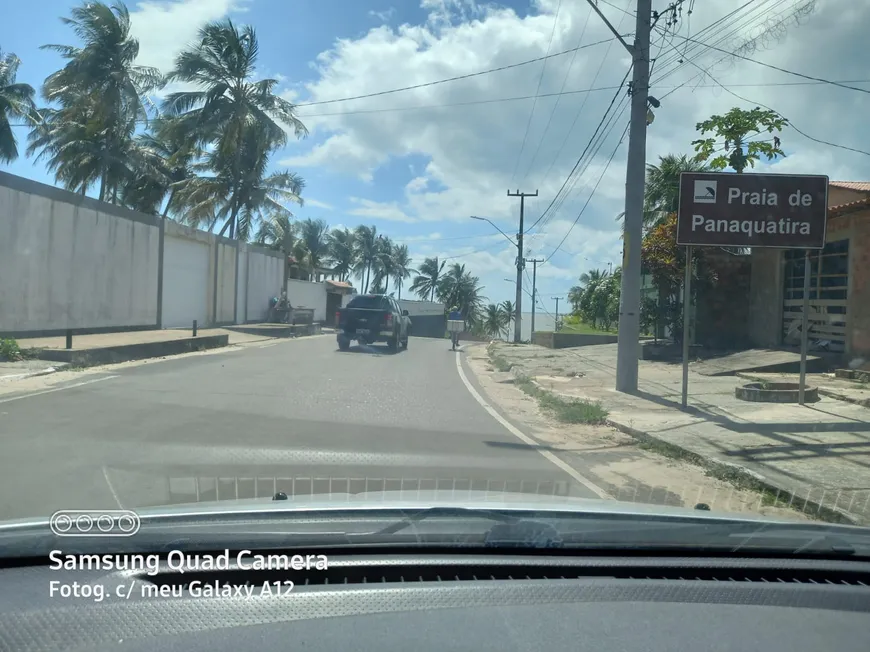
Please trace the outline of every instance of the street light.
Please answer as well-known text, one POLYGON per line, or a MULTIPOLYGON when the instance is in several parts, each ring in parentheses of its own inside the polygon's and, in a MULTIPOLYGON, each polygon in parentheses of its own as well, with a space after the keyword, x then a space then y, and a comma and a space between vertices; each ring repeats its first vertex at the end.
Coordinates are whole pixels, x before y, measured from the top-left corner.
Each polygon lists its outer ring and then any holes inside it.
POLYGON ((480 221, 484 221, 488 223, 506 238, 514 247, 518 246, 516 242, 500 229, 497 225, 487 218, 480 217, 471 215, 470 218, 480 221))

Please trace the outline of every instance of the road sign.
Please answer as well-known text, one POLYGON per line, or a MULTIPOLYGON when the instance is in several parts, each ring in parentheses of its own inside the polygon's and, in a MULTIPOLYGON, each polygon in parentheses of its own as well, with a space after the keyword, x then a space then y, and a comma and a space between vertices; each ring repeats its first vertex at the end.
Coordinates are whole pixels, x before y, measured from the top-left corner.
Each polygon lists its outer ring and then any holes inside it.
POLYGON ((825 243, 828 176, 804 175, 714 173, 682 172, 680 179, 680 187, 677 234, 677 244, 691 246, 761 247, 812 249, 822 249, 825 243))

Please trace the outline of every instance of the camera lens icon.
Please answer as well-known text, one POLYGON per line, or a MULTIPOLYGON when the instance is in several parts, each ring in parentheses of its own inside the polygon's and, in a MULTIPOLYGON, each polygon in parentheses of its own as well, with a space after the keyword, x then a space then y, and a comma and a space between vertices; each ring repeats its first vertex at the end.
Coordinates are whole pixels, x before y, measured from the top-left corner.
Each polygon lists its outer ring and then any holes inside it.
POLYGON ((50 530, 57 536, 70 537, 100 537, 105 536, 126 537, 134 535, 139 529, 141 524, 139 516, 131 510, 61 510, 52 515, 49 521, 50 530))

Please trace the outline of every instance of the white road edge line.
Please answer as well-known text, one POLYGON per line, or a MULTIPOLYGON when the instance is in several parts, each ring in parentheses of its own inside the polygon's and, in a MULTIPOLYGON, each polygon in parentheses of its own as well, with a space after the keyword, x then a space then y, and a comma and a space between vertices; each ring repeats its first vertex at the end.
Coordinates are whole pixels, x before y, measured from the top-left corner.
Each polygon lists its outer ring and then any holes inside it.
MULTIPOLYGON (((455 358, 457 371, 463 383, 474 399, 497 421, 516 437, 525 443, 532 446, 538 446, 538 443, 526 435, 504 418, 481 396, 468 379, 461 365, 461 356, 457 354, 455 358)), ((614 499, 608 493, 584 477, 572 467, 551 452, 537 449, 542 456, 569 475, 578 482, 603 499, 614 499)))
POLYGON ((118 495, 110 479, 107 468, 104 465, 102 468, 103 475, 105 480, 114 499, 118 506, 118 508, 123 510, 124 508, 118 495))
POLYGON ((121 377, 118 375, 112 375, 95 379, 84 381, 66 386, 39 391, 13 397, 0 399, 0 404, 28 398, 41 395, 57 392, 111 379, 121 377))

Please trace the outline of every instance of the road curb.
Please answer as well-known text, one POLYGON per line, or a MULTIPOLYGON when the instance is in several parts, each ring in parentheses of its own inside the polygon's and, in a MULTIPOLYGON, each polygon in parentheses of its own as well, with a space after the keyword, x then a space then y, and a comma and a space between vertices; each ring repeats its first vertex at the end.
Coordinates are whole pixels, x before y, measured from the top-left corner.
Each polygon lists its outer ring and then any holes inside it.
MULTIPOLYGON (((763 475, 746 467, 703 455, 628 424, 620 420, 607 417, 605 424, 659 451, 663 455, 683 460, 712 472, 714 477, 735 485, 739 484, 744 488, 776 494, 778 505, 781 498, 785 505, 803 504, 803 508, 794 508, 801 513, 814 513, 815 517, 827 522, 851 525, 862 525, 845 511, 835 507, 829 507, 815 501, 799 496, 793 490, 778 485, 763 475)), ((528 379, 540 388, 566 400, 576 400, 580 397, 562 394, 547 387, 543 387, 533 378, 524 373, 519 364, 509 361, 511 365, 509 372, 512 377, 516 379, 521 376, 528 379)), ((487 357, 492 360, 491 349, 487 346, 487 357)))
POLYGON ((38 371, 20 374, 0 376, 0 382, 11 382, 36 377, 49 375, 63 370, 67 366, 64 362, 60 364, 44 369, 38 371))

